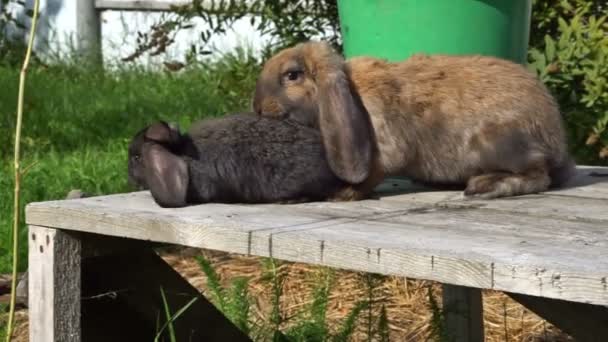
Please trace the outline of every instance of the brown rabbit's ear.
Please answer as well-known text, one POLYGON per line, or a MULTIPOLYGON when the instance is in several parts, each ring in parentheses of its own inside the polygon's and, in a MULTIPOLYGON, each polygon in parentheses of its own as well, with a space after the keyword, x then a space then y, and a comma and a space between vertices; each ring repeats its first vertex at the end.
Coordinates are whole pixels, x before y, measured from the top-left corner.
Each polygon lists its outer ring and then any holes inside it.
POLYGON ((189 180, 189 174, 186 162, 181 158, 173 154, 159 144, 146 143, 143 148, 142 157, 145 164, 145 180, 155 201, 162 207, 182 207, 186 205, 187 201, 187 192, 189 180))
POLYGON ((357 93, 352 91, 350 82, 344 70, 339 69, 318 74, 319 108, 319 123, 325 149, 330 167, 337 176, 348 183, 355 184, 363 182, 369 175, 372 167, 373 149, 374 140, 373 129, 369 115, 357 93))

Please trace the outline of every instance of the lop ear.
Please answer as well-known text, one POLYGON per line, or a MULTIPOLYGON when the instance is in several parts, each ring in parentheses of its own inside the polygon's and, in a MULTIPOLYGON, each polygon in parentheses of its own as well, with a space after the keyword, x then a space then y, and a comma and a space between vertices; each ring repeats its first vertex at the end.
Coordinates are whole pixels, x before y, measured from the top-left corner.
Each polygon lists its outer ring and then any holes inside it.
POLYGON ((179 142, 180 136, 179 128, 175 123, 169 124, 163 121, 158 122, 153 124, 148 127, 145 134, 145 138, 161 143, 166 144, 176 144, 179 142))
POLYGON ((145 143, 142 154, 145 172, 144 176, 153 198, 162 207, 182 207, 187 205, 187 194, 189 179, 189 173, 187 163, 181 158, 170 152, 161 145, 153 143, 145 143))
POLYGON ((318 74, 319 108, 319 124, 329 165, 333 172, 344 181, 353 184, 362 183, 370 174, 372 166, 374 137, 373 129, 369 115, 357 93, 352 90, 350 82, 344 70, 341 68, 318 74))

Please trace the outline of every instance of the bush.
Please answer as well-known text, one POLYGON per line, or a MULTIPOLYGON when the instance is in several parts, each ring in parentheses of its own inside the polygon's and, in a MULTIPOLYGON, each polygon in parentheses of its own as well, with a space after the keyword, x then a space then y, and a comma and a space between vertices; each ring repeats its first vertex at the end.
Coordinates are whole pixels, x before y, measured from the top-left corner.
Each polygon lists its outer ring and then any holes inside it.
POLYGON ((213 35, 225 33, 238 19, 247 18, 255 29, 271 37, 269 45, 263 48, 263 55, 267 57, 282 48, 313 38, 327 40, 337 49, 341 52, 340 25, 336 0, 302 0, 294 1, 272 0, 242 0, 214 1, 193 0, 189 5, 174 6, 174 15, 164 17, 150 28, 150 32, 140 32, 138 38, 138 46, 132 54, 124 58, 125 61, 132 61, 146 53, 153 55, 164 53, 166 47, 174 42, 172 33, 179 30, 192 27, 192 19, 201 18, 210 26, 200 34, 200 43, 192 46, 187 58, 190 62, 196 60, 201 55, 206 55, 212 53, 205 48, 207 43, 213 35))
POLYGON ((608 8, 599 1, 562 0, 557 3, 551 0, 537 0, 534 4, 534 10, 529 58, 529 66, 551 90, 559 102, 567 124, 571 147, 579 163, 606 164, 608 153, 608 129, 608 8))
POLYGON ((24 39, 26 30, 25 22, 29 21, 33 14, 33 10, 26 10, 25 2, 18 0, 0 0, 0 64, 15 67, 19 67, 22 63, 26 48, 24 39))

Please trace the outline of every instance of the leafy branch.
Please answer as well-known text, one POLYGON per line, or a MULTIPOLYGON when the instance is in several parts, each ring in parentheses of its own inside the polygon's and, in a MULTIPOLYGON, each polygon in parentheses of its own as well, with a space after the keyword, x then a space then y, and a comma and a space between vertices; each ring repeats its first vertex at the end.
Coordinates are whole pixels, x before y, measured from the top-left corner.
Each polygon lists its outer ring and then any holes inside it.
POLYGON ((133 61, 145 54, 154 55, 162 54, 173 43, 176 32, 194 27, 193 21, 200 18, 209 26, 200 33, 199 43, 192 46, 188 59, 191 61, 196 59, 197 55, 207 55, 211 53, 208 49, 208 44, 213 36, 224 34, 240 19, 249 18, 249 22, 259 32, 270 37, 270 45, 264 47, 264 55, 268 56, 277 50, 290 45, 313 38, 317 38, 329 41, 340 52, 342 48, 340 37, 340 25, 336 0, 304 0, 292 1, 270 0, 213 0, 209 1, 195 0, 191 3, 173 6, 171 14, 162 16, 160 20, 151 26, 147 32, 138 32, 137 47, 135 51, 123 59, 123 61, 133 61))

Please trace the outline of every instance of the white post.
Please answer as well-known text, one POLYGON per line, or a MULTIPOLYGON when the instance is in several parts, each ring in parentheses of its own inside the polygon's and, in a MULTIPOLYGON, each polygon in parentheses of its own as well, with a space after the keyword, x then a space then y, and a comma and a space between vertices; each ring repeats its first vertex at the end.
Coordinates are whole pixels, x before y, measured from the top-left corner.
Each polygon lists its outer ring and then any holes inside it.
POLYGON ((77 47, 79 54, 83 57, 90 58, 95 62, 101 62, 102 53, 101 52, 101 27, 100 12, 96 10, 95 0, 76 0, 76 31, 77 47))

